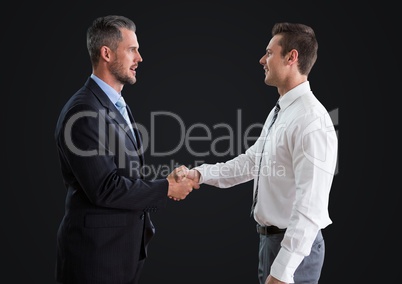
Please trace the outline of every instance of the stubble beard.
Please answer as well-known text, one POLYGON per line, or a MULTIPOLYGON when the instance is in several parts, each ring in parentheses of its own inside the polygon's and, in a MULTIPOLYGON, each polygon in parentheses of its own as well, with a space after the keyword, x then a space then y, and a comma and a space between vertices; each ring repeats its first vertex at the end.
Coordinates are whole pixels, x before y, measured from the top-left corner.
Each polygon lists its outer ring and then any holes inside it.
POLYGON ((118 81, 123 85, 128 84, 132 85, 136 83, 136 77, 127 75, 124 71, 125 71, 125 67, 117 62, 115 62, 111 64, 111 72, 118 81))

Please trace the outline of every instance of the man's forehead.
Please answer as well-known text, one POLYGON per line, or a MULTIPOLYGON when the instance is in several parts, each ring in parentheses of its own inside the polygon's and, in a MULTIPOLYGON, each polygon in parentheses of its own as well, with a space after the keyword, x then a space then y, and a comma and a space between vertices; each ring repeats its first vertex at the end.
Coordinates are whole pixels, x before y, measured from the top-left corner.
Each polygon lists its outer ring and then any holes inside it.
POLYGON ((268 51, 268 49, 272 49, 275 46, 279 46, 278 41, 279 43, 280 36, 278 35, 274 35, 276 36, 272 37, 268 44, 266 48, 268 51))
POLYGON ((137 48, 139 44, 138 41, 136 34, 134 31, 125 29, 122 29, 123 41, 124 42, 129 45, 135 45, 137 48))

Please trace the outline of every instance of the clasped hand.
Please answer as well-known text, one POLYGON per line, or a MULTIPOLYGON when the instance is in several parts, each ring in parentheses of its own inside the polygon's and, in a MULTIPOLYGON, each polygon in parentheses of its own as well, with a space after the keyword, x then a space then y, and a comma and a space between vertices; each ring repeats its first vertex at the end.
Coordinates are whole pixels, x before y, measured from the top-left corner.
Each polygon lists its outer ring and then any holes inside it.
POLYGON ((176 201, 184 200, 190 192, 191 193, 193 189, 199 189, 200 185, 199 184, 199 172, 195 170, 189 170, 186 166, 182 165, 182 166, 176 168, 168 175, 167 179, 169 183, 168 193, 168 197, 176 201))

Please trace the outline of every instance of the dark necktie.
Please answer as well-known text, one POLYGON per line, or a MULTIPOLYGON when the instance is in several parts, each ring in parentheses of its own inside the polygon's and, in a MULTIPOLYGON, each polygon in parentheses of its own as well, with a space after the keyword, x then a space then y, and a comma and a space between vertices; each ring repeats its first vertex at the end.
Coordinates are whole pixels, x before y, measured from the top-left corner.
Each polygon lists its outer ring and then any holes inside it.
POLYGON ((126 104, 123 97, 121 95, 119 99, 115 104, 118 109, 126 121, 129 126, 134 138, 135 142, 137 143, 135 134, 134 133, 131 121, 130 121, 127 110, 126 104))
POLYGON ((257 180, 256 184, 256 188, 254 196, 250 214, 252 217, 254 209, 256 205, 257 201, 258 188, 260 172, 264 149, 266 140, 270 130, 276 119, 279 111, 280 110, 279 101, 277 101, 274 111, 274 115, 273 116, 270 124, 267 131, 267 134, 264 141, 261 152, 261 156, 259 164, 257 180))

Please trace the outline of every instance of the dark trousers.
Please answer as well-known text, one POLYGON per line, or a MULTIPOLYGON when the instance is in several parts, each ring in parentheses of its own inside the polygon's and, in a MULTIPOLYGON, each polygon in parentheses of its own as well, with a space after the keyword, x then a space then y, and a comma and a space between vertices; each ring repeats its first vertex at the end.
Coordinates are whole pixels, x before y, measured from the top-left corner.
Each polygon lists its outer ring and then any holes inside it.
MULTIPOLYGON (((129 284, 139 284, 140 282, 141 276, 141 272, 142 272, 145 260, 145 259, 141 260, 140 260, 136 270, 135 277, 131 283, 129 284)), ((82 283, 91 284, 96 282, 91 281, 87 282, 82 281, 82 283)), ((65 284, 71 283, 70 281, 68 282, 56 282, 59 284, 65 284)), ((115 283, 111 283, 109 284, 113 284, 115 283)), ((75 284, 77 283, 72 283, 75 284)))
POLYGON ((145 260, 146 259, 144 259, 140 261, 138 265, 136 273, 136 278, 135 276, 134 283, 132 284, 136 284, 140 283, 141 273, 142 272, 145 260))
MULTIPOLYGON (((321 272, 324 260, 325 250, 325 242, 320 229, 313 244, 310 254, 304 258, 304 259, 296 270, 294 276, 294 284, 317 284, 320 277, 321 272)), ((281 247, 281 242, 284 236, 284 233, 277 233, 279 234, 264 235, 260 234, 259 259, 258 273, 259 283, 264 284, 267 278, 270 273, 270 269, 276 256, 278 254, 281 247)))

